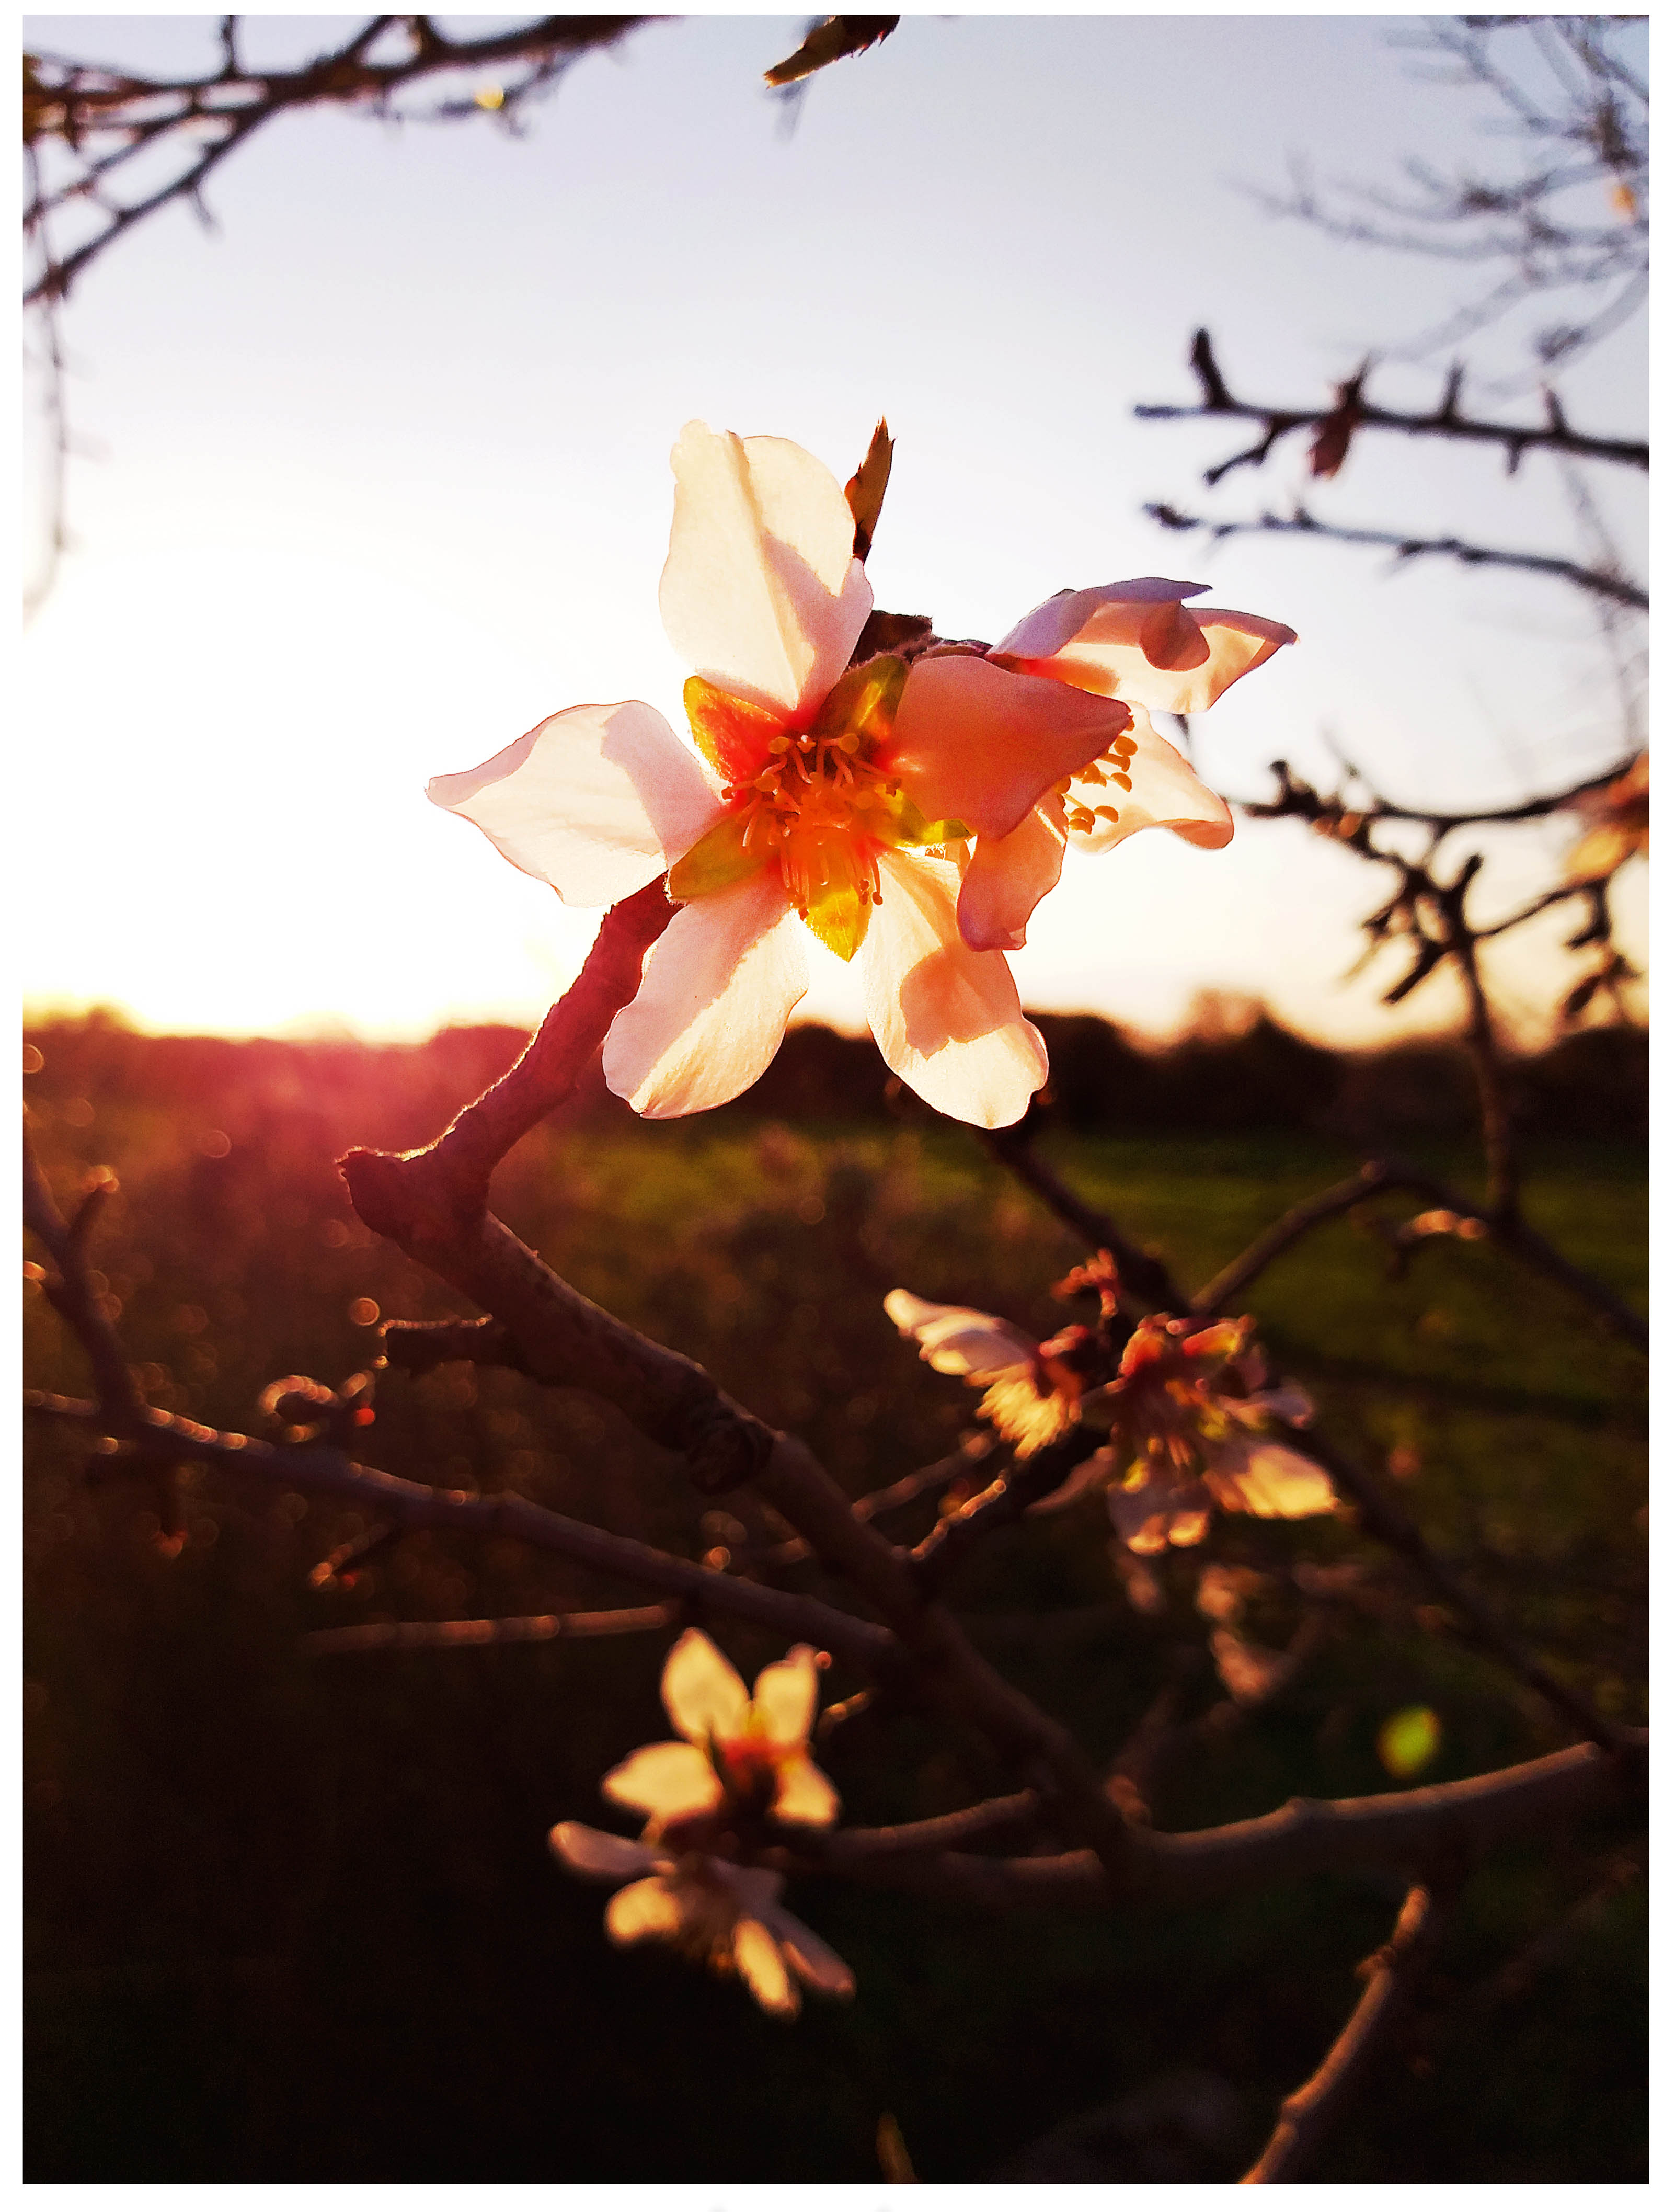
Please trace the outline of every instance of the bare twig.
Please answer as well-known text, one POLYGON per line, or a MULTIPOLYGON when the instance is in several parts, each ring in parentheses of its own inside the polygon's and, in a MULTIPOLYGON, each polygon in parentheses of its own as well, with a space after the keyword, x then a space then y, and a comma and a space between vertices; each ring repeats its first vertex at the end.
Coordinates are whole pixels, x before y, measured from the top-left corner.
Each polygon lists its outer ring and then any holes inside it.
POLYGON ((1265 512, 1253 519, 1227 520, 1186 514, 1168 502, 1148 502, 1144 511, 1163 527, 1174 532, 1203 531, 1214 542, 1251 533, 1305 535, 1326 541, 1382 548, 1393 551, 1399 564, 1422 556, 1444 556, 1472 567, 1497 567, 1550 576, 1599 597, 1642 611, 1650 605, 1647 590, 1625 578, 1559 556, 1477 544, 1453 536, 1431 537, 1321 522, 1301 505, 1288 517, 1265 512))
MULTIPOLYGON (((1436 406, 1428 412, 1396 410, 1375 405, 1358 392, 1355 411, 1355 433, 1364 428, 1408 435, 1500 447, 1511 472, 1532 449, 1648 469, 1650 447, 1647 441, 1597 436, 1575 431, 1559 411, 1551 408, 1545 422, 1532 425, 1499 423, 1463 416, 1458 407, 1463 376, 1458 369, 1450 373, 1436 406)), ((1216 359, 1209 331, 1201 329, 1194 334, 1190 360, 1200 386, 1200 398, 1194 405, 1144 404, 1135 406, 1135 416, 1143 420, 1247 419, 1264 425, 1264 435, 1255 445, 1206 471, 1204 481, 1211 486, 1241 465, 1261 465, 1279 440, 1298 429, 1319 429, 1335 417, 1340 401, 1314 408, 1282 407, 1241 400, 1234 396, 1216 359)))
POLYGON ((1116 1261, 1123 1291, 1136 1314, 1185 1309, 1185 1298, 1162 1259, 1130 1242, 1106 1214, 1082 1200, 1035 1151, 1021 1127, 982 1133, 980 1140, 990 1155, 1035 1194, 1093 1251, 1108 1249, 1116 1261))
POLYGON ((501 1644, 543 1642, 560 1638, 590 1638, 667 1628, 679 1620, 681 1607, 667 1604, 587 1612, 574 1612, 495 1619, 361 1624, 311 1632, 300 1638, 300 1650, 314 1656, 393 1650, 479 1648, 501 1644))
POLYGON ((1350 2019, 1314 2075, 1281 2104, 1278 2125, 1255 2165, 1241 2179, 1247 2183, 1271 2183, 1299 2179, 1337 2117, 1362 2082, 1381 2045, 1411 2004, 1413 1989, 1429 1965, 1437 1938, 1439 1911, 1430 1890, 1417 1885, 1408 1893, 1389 1941, 1361 1967, 1367 1986, 1350 2019))

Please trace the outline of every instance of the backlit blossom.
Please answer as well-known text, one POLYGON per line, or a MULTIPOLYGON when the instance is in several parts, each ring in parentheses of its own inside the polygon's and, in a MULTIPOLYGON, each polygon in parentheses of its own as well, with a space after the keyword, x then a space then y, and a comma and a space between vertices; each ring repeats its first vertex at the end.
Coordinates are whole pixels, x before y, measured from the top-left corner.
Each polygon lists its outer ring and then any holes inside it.
POLYGON ((665 1707, 683 1740, 644 1746, 605 1777, 601 1791, 612 1801, 650 1816, 638 1842, 574 1822, 559 1823, 549 1835, 553 1851, 571 1870, 591 1879, 623 1883, 606 1908, 606 1932, 616 1945, 663 1940, 717 1972, 736 1972, 766 2010, 789 2018, 799 2010, 798 1981, 831 1996, 852 1996, 854 1979, 841 1959, 778 1903, 784 1879, 771 1869, 737 1863, 741 1832, 767 1821, 818 1829, 832 1825, 840 1807, 835 1790, 809 1756, 808 1741, 817 1700, 818 1668, 813 1648, 802 1644, 759 1674, 753 1695, 709 1638, 695 1629, 685 1632, 671 1650, 661 1680, 665 1707))
POLYGON ((688 1629, 675 1644, 665 1663, 661 1685, 665 1710, 683 1740, 645 1746, 605 1777, 601 1790, 614 1802, 648 1814, 665 1834, 701 1818, 742 1807, 762 1811, 776 1820, 814 1827, 829 1826, 838 1815, 839 1800, 829 1781, 809 1756, 808 1741, 818 1698, 818 1670, 813 1648, 801 1644, 758 1674, 753 1698, 727 1659, 701 1631, 688 1629))
POLYGON ((1265 1517, 1301 1517, 1332 1511, 1337 1499, 1324 1469, 1278 1437, 1280 1425, 1302 1425, 1312 1418, 1313 1404, 1295 1385, 1268 1389, 1264 1356, 1252 1342, 1253 1320, 1219 1321, 1203 1328, 1157 1315, 1138 1323, 1125 1347, 1116 1378, 1083 1401, 1083 1419, 1110 1427, 1112 1437, 1035 1510, 1052 1510, 1101 1487, 1115 1530, 1132 1550, 1146 1554, 1200 1541, 1215 1508, 1265 1517))
POLYGON ((1108 851, 1140 830, 1160 825, 1201 848, 1223 848, 1233 836, 1232 817, 1224 801, 1201 781, 1182 754, 1156 732, 1153 713, 1196 714, 1208 708, 1240 677, 1261 665, 1296 634, 1264 617, 1185 605, 1207 586, 1156 578, 1142 578, 1057 594, 1024 617, 987 655, 990 664, 1023 676, 1048 679, 1126 705, 1130 720, 1102 753, 1076 769, 1045 793, 1004 838, 979 836, 962 888, 959 917, 964 940, 972 946, 1019 950, 1033 908, 1059 879, 1066 843, 1095 854, 1108 851))
POLYGON ((1085 1381, 1081 1356, 1091 1342, 1089 1330, 1075 1324, 1041 1344, 1009 1322, 978 1310, 936 1304, 899 1287, 884 1298, 884 1310, 903 1335, 918 1342, 921 1358, 939 1372, 957 1375, 985 1393, 977 1409, 1014 1448, 1018 1459, 1030 1457, 1073 1426, 1085 1381))
MULTIPOLYGON (((659 599, 668 636, 695 672, 684 692, 691 747, 643 702, 575 706, 551 717, 479 769, 433 781, 430 797, 476 823, 507 857, 576 905, 610 904, 665 873, 680 911, 651 950, 638 995, 615 1019, 603 1049, 606 1082, 640 1113, 660 1118, 721 1104, 749 1087, 771 1060, 808 981, 804 927, 859 968, 868 1018, 887 1064, 935 1108, 987 1127, 1017 1121, 1047 1073, 1041 1036, 1025 1018, 993 928, 961 928, 962 890, 971 868, 992 876, 992 848, 1035 849, 1037 805, 1126 738, 1135 715, 1124 701, 1061 678, 959 653, 849 663, 872 603, 844 494, 820 462, 786 440, 718 434, 694 422, 675 447, 676 512, 659 599)), ((999 874, 1010 886, 1018 870, 1004 854, 999 874)))
POLYGON ((847 1999, 854 1994, 853 1975, 840 1956, 778 1902, 784 1878, 776 1872, 696 1852, 675 1853, 652 1842, 636 1842, 574 1822, 562 1822, 550 1831, 549 1845, 566 1867, 586 1878, 622 1884, 606 1906, 605 1924, 608 1938, 620 1948, 650 1940, 669 1942, 694 1961, 718 1972, 737 1974, 764 2010, 779 2017, 794 2018, 800 2009, 799 1982, 825 1995, 847 1999))

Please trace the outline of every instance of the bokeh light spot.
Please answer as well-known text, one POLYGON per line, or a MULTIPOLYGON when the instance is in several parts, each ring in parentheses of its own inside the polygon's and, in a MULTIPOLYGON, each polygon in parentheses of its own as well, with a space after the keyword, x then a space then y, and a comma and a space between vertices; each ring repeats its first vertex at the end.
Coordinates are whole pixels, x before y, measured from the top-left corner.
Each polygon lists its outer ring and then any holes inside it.
POLYGON ((1400 1780, 1413 1777, 1435 1759, 1441 1746, 1442 1727, 1436 1713, 1428 1706, 1414 1706, 1397 1711, 1383 1723, 1375 1742, 1380 1760, 1388 1772, 1400 1780))

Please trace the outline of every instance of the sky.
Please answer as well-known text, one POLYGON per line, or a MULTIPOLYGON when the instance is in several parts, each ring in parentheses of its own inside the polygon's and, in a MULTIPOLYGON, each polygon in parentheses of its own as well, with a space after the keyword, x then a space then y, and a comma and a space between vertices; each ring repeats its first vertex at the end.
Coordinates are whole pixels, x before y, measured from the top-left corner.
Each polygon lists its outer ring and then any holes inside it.
MULTIPOLYGON (((417 1037, 452 1020, 533 1021, 578 971, 596 927, 423 797, 430 775, 471 767, 565 704, 640 696, 680 723, 681 667, 656 611, 672 499, 667 453, 685 421, 792 437, 847 477, 885 412, 896 462, 870 573, 879 605, 930 614, 944 634, 994 637, 1059 587, 1159 573, 1209 584, 1212 600, 1288 622, 1301 638, 1193 725, 1199 771, 1228 796, 1260 796, 1276 757, 1329 776, 1334 743, 1394 799, 1493 805, 1578 780, 1623 750, 1623 720, 1592 617, 1558 585, 1265 538, 1210 544, 1162 534, 1141 512, 1149 498, 1231 516, 1289 504, 1303 489, 1302 445, 1205 494, 1200 471, 1241 444, 1241 426, 1138 422, 1136 402, 1191 399, 1186 346, 1205 323, 1235 389, 1306 404, 1370 352, 1387 357, 1459 300, 1458 269, 1344 246, 1263 212, 1249 187, 1282 187, 1293 154, 1325 178, 1392 178, 1405 156, 1492 159, 1473 98, 1422 82, 1390 42, 1403 18, 913 15, 885 45, 814 79, 789 131, 760 73, 798 44, 805 17, 701 15, 653 24, 574 67, 518 138, 482 118, 400 127, 351 112, 282 118, 231 159, 209 187, 214 232, 178 205, 140 225, 88 273, 69 306, 74 549, 22 647, 24 991, 38 1012, 110 1004, 149 1030, 417 1037)), ((1100 860, 1073 858, 1013 962, 1026 1006, 1099 1011, 1154 1035, 1178 1028, 1205 988, 1256 995, 1306 1034, 1350 1043, 1448 1021, 1451 986, 1429 983, 1394 1015, 1378 1004, 1390 968, 1343 981, 1386 880, 1293 824, 1247 821, 1219 854, 1151 830, 1100 860)), ((1320 516, 1570 551, 1569 509, 1551 465, 1366 436, 1337 482, 1308 489, 1320 516)), ((209 60, 214 16, 26 18, 37 48, 160 70, 209 60)), ((1566 381, 1572 420, 1621 434, 1645 428, 1644 325, 1636 324, 1566 381)), ((1564 981, 1558 921, 1503 955, 1496 975, 1514 1029, 1533 1037, 1564 981)), ((1539 884, 1575 830, 1563 821, 1500 839, 1483 881, 1486 909, 1539 884)), ((251 18, 253 50, 290 59, 342 33, 351 18, 251 18)), ((857 979, 814 945, 807 1016, 861 1027, 857 979)), ((1384 361, 1374 395, 1405 405, 1435 397, 1438 368, 1384 361)), ((1608 516, 1638 566, 1638 488, 1601 481, 1608 516)), ((1641 941, 1639 863, 1618 887, 1630 949, 1641 941)), ((1472 358, 1504 369, 1509 341, 1489 339, 1472 358)))

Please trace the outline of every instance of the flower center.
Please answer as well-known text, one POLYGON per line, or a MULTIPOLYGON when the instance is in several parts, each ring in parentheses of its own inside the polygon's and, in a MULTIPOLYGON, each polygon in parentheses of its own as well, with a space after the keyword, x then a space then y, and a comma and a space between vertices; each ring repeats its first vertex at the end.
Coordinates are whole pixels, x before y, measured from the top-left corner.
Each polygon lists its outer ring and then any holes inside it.
POLYGON ((777 868, 787 897, 809 928, 846 961, 859 949, 883 891, 878 858, 886 848, 944 846, 969 834, 961 822, 927 822, 880 757, 892 731, 907 666, 895 656, 883 655, 846 672, 805 728, 788 727, 781 715, 734 696, 695 676, 686 685, 685 702, 695 742, 723 778, 726 812, 669 872, 669 896, 685 902, 713 894, 771 866, 777 868))

